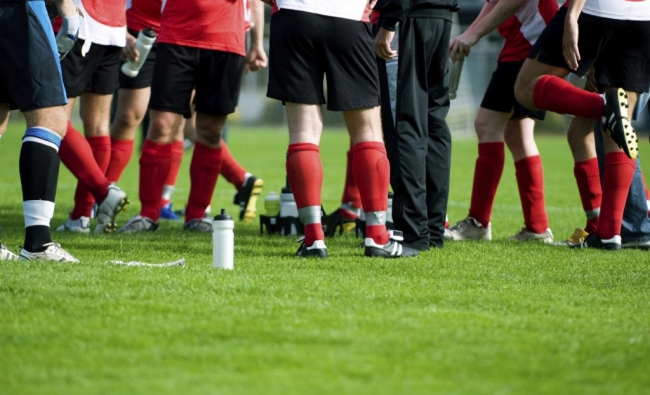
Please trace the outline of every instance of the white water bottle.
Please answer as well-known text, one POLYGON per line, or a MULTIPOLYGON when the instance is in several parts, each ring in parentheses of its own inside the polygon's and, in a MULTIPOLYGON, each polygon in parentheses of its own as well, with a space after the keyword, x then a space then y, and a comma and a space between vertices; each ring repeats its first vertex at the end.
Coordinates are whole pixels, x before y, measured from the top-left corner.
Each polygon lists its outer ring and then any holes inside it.
POLYGON ((449 99, 452 100, 457 97, 457 91, 459 87, 464 61, 460 60, 456 60, 454 63, 450 58, 451 65, 450 63, 450 72, 449 95, 449 99))
POLYGON ((123 64, 121 68, 122 73, 129 77, 133 78, 137 76, 151 49, 156 40, 156 35, 152 27, 141 30, 136 41, 136 47, 139 53, 138 60, 134 62, 132 61, 128 61, 123 64))
POLYGON ((213 256, 212 267, 217 268, 231 270, 234 268, 234 221, 232 217, 227 214, 225 209, 221 209, 221 213, 213 218, 213 256))
MULTIPOLYGON (((299 215, 296 203, 292 191, 289 187, 284 187, 286 188, 282 188, 280 196, 280 210, 279 217, 284 218, 292 217, 297 219, 299 215)), ((289 233, 287 234, 293 235, 297 235, 298 231, 295 225, 291 224, 289 233)), ((283 228, 281 234, 286 234, 283 228)))

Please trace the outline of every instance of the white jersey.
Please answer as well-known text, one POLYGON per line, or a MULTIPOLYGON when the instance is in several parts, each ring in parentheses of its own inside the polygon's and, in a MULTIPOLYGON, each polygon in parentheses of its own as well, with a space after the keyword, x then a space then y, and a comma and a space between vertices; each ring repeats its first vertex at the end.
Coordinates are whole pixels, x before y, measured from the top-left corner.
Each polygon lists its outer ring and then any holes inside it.
POLYGON ((644 21, 650 21, 650 1, 642 0, 586 0, 582 11, 586 14, 610 19, 644 21))
POLYGON ((364 19, 368 4, 368 0, 276 0, 275 3, 278 9, 289 9, 307 12, 316 14, 360 21, 364 19))

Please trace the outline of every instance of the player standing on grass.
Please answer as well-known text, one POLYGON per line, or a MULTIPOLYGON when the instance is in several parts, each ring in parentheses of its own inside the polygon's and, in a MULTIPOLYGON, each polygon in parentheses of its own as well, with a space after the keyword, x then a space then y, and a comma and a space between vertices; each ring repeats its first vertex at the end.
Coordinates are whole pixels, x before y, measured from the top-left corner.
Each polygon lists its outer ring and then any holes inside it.
POLYGON ((327 250, 321 222, 321 196, 323 172, 319 149, 322 121, 321 105, 325 103, 323 77, 327 78, 328 109, 342 112, 353 144, 352 151, 353 171, 366 219, 365 255, 387 257, 416 256, 418 251, 402 245, 399 232, 389 233, 385 226, 390 168, 383 141, 379 109, 379 89, 372 34, 368 23, 362 22, 367 16, 368 0, 275 0, 271 22, 268 97, 283 101, 286 107, 289 130, 289 144, 286 163, 288 179, 294 194, 301 221, 305 224, 305 237, 297 253, 301 257, 327 257, 327 250))
POLYGON ((162 11, 160 32, 152 83, 149 107, 151 114, 151 126, 143 147, 140 159, 140 199, 142 206, 140 214, 133 217, 118 232, 129 233, 157 230, 160 213, 160 200, 171 163, 173 135, 181 123, 183 116, 189 117, 192 91, 196 88, 194 103, 197 114, 196 127, 197 136, 190 168, 191 188, 185 215, 184 230, 212 233, 212 225, 209 219, 204 218, 204 212, 211 202, 212 196, 223 161, 223 149, 221 143, 221 134, 228 115, 234 111, 237 104, 240 84, 246 58, 244 0, 225 1, 203 0, 167 0, 162 11))
POLYGON ((110 1, 98 0, 74 0, 83 13, 86 22, 81 25, 79 39, 71 51, 61 62, 62 73, 68 99, 65 109, 70 120, 76 97, 80 97, 80 114, 83 122, 85 139, 68 120, 67 131, 59 152, 62 161, 79 180, 75 194, 75 205, 67 221, 56 230, 85 233, 89 233, 91 212, 94 203, 98 201, 96 232, 111 232, 116 230, 115 217, 119 211, 123 210, 128 201, 126 194, 120 188, 111 184, 104 174, 109 162, 111 151, 109 131, 110 106, 113 94, 117 86, 117 76, 120 56, 126 40, 125 0, 110 1))
POLYGON ((567 6, 561 8, 539 38, 520 72, 515 87, 516 97, 522 104, 531 109, 538 108, 602 121, 605 144, 605 164, 602 201, 598 228, 579 245, 584 248, 594 248, 617 250, 621 248, 620 232, 624 207, 635 169, 635 160, 638 148, 636 134, 632 129, 630 121, 637 98, 637 93, 647 91, 650 84, 650 1, 604 0, 571 0, 567 6), (569 83, 563 78, 572 70, 579 75, 583 75, 594 65, 596 82, 605 90, 604 95, 588 92, 569 83))
POLYGON ((494 201, 505 163, 504 140, 513 156, 525 227, 508 239, 521 241, 534 240, 551 243, 553 239, 545 206, 542 162, 534 138, 535 119, 544 120, 544 111, 530 110, 519 104, 514 98, 514 86, 517 75, 530 50, 546 25, 558 10, 557 0, 487 0, 480 14, 464 33, 454 38, 450 43, 450 55, 453 61, 462 61, 480 39, 497 28, 505 42, 499 56, 497 68, 493 74, 474 122, 479 144, 474 176, 471 201, 468 217, 451 227, 446 234, 447 240, 491 240, 492 236, 490 219, 494 201))
POLYGON ((18 108, 23 112, 27 125, 20 152, 19 167, 23 197, 23 207, 25 222, 25 238, 23 247, 18 256, 10 252, 4 245, 0 245, 0 260, 39 260, 69 262, 79 261, 53 241, 50 234, 50 221, 53 215, 59 171, 59 159, 57 152, 66 131, 66 115, 63 107, 66 103, 65 89, 62 82, 58 56, 65 55, 77 37, 79 26, 79 13, 71 0, 59 0, 55 2, 57 10, 64 20, 59 37, 55 42, 44 1, 0 1, 0 52, 2 56, 0 63, 0 129, 0 136, 6 127, 10 108, 18 108))

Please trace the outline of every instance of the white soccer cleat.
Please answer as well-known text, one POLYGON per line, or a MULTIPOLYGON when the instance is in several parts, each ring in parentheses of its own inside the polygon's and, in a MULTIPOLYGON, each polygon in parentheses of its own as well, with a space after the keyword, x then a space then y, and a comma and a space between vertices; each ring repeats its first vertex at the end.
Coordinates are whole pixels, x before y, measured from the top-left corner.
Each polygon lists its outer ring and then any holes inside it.
POLYGON ((90 218, 88 217, 82 216, 75 220, 68 218, 65 223, 55 229, 59 232, 66 232, 81 233, 86 234, 90 233, 90 218))
POLYGON ((6 245, 0 243, 0 261, 10 261, 17 260, 18 256, 10 251, 6 246, 6 245))
POLYGON ((36 260, 49 261, 62 262, 77 263, 80 261, 77 259, 68 252, 62 248, 60 244, 56 243, 49 243, 43 246, 48 246, 45 250, 41 252, 31 252, 27 251, 23 248, 20 252, 19 256, 19 260, 36 260))
POLYGON ((508 238, 509 241, 536 241, 551 244, 553 243, 553 235, 550 229, 548 228, 543 232, 538 234, 527 230, 526 228, 522 228, 521 230, 514 235, 508 238))
POLYGON ((95 233, 110 233, 117 230, 117 226, 115 222, 115 218, 119 212, 124 210, 129 201, 125 192, 115 185, 110 185, 108 189, 108 196, 98 205, 97 212, 97 219, 98 223, 95 229, 95 233))
POLYGON ((461 221, 460 221, 446 230, 444 236, 446 240, 460 241, 463 240, 484 240, 489 241, 492 239, 491 228, 491 223, 488 223, 488 227, 483 227, 477 220, 471 217, 468 217, 461 221))

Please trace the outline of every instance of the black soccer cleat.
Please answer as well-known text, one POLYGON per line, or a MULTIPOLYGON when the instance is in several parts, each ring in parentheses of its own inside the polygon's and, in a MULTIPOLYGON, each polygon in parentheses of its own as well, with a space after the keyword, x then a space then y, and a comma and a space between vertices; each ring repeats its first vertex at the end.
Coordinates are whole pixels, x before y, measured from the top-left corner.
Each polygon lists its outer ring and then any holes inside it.
POLYGON ((263 187, 263 180, 251 175, 246 181, 244 185, 236 194, 234 198, 234 204, 240 205, 240 212, 239 217, 240 221, 249 222, 255 218, 256 214, 256 204, 263 187))
POLYGON ((630 159, 636 159, 638 152, 638 139, 628 117, 627 110, 629 106, 626 92, 621 88, 616 88, 605 92, 605 103, 604 114, 602 118, 603 129, 610 137, 625 153, 630 159))
POLYGON ((415 257, 419 255, 419 252, 415 249, 402 245, 403 237, 401 231, 391 230, 393 231, 389 231, 390 237, 389 241, 384 245, 376 244, 372 238, 365 238, 365 246, 364 255, 368 257, 398 258, 405 257, 415 257))
POLYGON ((328 257, 327 249, 323 240, 316 240, 312 246, 308 247, 305 245, 304 236, 297 240, 301 243, 301 244, 296 253, 298 257, 324 258, 328 257))
POLYGON ((617 250, 619 250, 622 248, 621 239, 618 235, 610 239, 601 239, 597 237, 592 232, 585 240, 579 244, 570 247, 572 248, 589 249, 617 250))

